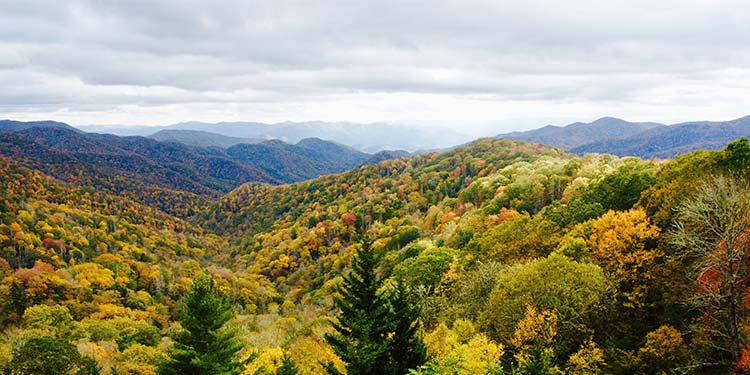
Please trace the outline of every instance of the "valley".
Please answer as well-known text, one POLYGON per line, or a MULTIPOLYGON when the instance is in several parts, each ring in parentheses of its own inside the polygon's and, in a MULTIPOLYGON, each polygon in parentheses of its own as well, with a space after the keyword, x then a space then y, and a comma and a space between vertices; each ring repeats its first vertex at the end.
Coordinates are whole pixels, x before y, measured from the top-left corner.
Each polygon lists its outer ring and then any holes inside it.
MULTIPOLYGON (((410 369, 412 374, 536 373, 537 369, 576 374, 592 369, 608 373, 651 373, 697 367, 711 372, 744 366, 744 347, 709 333, 725 329, 711 322, 725 320, 724 300, 711 301, 713 291, 746 274, 745 263, 731 263, 738 273, 725 275, 712 254, 730 243, 737 254, 748 251, 750 146, 745 138, 732 142, 719 151, 697 151, 664 161, 596 154, 579 156, 561 149, 515 140, 484 138, 445 152, 406 156, 364 164, 369 155, 320 139, 306 139, 292 146, 276 140, 220 147, 200 147, 143 138, 81 133, 63 127, 42 125, 0 133, 0 277, 3 336, 0 340, 0 368, 20 366, 15 347, 34 337, 69 337, 81 357, 77 372, 94 365, 101 373, 157 373, 174 353, 183 304, 204 276, 210 278, 232 314, 226 325, 238 343, 241 373, 279 373, 286 363, 304 375, 346 370, 354 360, 333 349, 331 339, 352 265, 372 253, 382 305, 395 310, 394 290, 399 290, 414 316, 414 332, 423 346, 422 361, 410 369), (695 212, 737 229, 729 240, 718 238, 702 253, 686 253, 691 236, 705 234, 695 212), (738 210, 730 220, 723 211, 690 211, 713 203, 715 193, 738 210), (701 365, 709 357, 717 364, 701 365)), ((730 298, 743 299, 748 286, 741 285, 730 298)), ((743 307, 734 313, 745 318, 750 312, 743 307)))

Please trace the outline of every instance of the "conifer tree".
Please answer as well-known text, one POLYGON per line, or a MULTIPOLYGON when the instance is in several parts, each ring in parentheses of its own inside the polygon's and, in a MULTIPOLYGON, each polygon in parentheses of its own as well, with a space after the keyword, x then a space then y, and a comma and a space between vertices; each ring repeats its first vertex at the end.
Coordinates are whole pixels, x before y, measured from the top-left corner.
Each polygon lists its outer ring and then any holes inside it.
POLYGON ((339 311, 338 320, 332 324, 337 334, 326 334, 326 340, 346 366, 347 374, 352 375, 379 374, 405 374, 408 370, 424 363, 424 347, 416 331, 418 327, 415 323, 420 312, 414 307, 409 305, 408 296, 405 289, 399 285, 389 296, 379 293, 384 281, 376 272, 380 259, 366 244, 356 250, 356 255, 352 262, 352 271, 344 277, 344 282, 339 291, 342 297, 335 299, 335 304, 339 311))
POLYGON ((418 320, 421 314, 420 310, 416 304, 412 303, 409 293, 403 283, 398 283, 389 296, 389 302, 391 306, 391 323, 393 327, 394 333, 391 339, 390 348, 390 357, 392 372, 394 374, 402 374, 406 373, 408 369, 416 368, 424 364, 426 360, 426 349, 418 331, 419 329, 418 320))
POLYGON ((282 360, 282 364, 276 371, 276 375, 297 375, 299 371, 292 359, 286 353, 282 360))
POLYGON ((389 352, 389 311, 387 302, 377 291, 382 285, 383 281, 376 273, 376 269, 380 260, 367 244, 356 250, 356 255, 352 262, 352 270, 349 274, 344 276, 344 283, 339 291, 342 296, 335 299, 335 305, 340 311, 337 321, 332 324, 337 334, 326 334, 326 340, 336 353, 346 364, 347 375, 359 375, 380 373, 385 375, 385 369, 389 352))
POLYGON ((242 344, 235 338, 235 332, 227 329, 222 329, 225 323, 232 318, 234 314, 226 298, 219 295, 212 278, 205 276, 199 276, 193 282, 190 290, 183 300, 180 310, 183 331, 175 337, 175 344, 170 356, 170 360, 162 364, 159 369, 159 374, 238 374, 241 369, 241 364, 235 360, 236 353, 242 348, 242 344))

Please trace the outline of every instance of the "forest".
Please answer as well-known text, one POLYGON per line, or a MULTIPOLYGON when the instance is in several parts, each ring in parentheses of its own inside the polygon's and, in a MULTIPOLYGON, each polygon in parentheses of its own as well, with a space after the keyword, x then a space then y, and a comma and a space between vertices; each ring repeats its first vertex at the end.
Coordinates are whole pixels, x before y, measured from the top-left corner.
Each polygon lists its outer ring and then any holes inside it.
POLYGON ((89 178, 58 178, 14 158, 0 157, 0 371, 4 374, 682 374, 750 373, 750 142, 742 137, 718 151, 698 151, 667 159, 648 160, 599 154, 574 155, 559 149, 518 141, 484 138, 449 151, 383 161, 340 173, 283 185, 247 183, 216 199, 171 188, 163 197, 179 197, 173 203, 150 194, 148 200, 133 197, 138 183, 100 177, 93 188, 89 178))

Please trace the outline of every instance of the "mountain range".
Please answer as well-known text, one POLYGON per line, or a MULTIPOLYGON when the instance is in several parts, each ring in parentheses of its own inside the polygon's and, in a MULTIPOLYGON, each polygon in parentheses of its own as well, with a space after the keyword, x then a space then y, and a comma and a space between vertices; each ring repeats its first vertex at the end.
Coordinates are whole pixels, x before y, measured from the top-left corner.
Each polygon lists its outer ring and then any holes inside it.
MULTIPOLYGON (((109 133, 120 135, 130 135, 151 136, 164 140, 163 130, 174 136, 174 130, 209 132, 233 138, 256 139, 278 139, 288 143, 296 143, 305 138, 319 138, 333 141, 369 153, 385 150, 403 149, 408 151, 429 150, 449 147, 471 141, 474 137, 452 129, 390 123, 372 123, 326 122, 315 121, 311 122, 286 122, 271 124, 255 122, 222 122, 218 123, 188 122, 174 124, 166 126, 111 126, 89 125, 78 126, 79 129, 90 132, 109 133)), ((179 137, 190 137, 189 133, 183 133, 179 137)))
POLYGON ((228 148, 235 145, 244 143, 248 144, 259 143, 265 139, 253 138, 249 138, 233 137, 220 134, 196 130, 165 129, 149 135, 148 138, 163 142, 176 142, 185 144, 190 146, 205 147, 213 147, 228 148))
POLYGON ((204 147, 172 141, 165 141, 139 136, 120 136, 109 134, 86 133, 62 123, 46 122, 25 123, 13 121, 0 121, 0 155, 12 158, 24 165, 64 181, 74 182, 106 192, 128 196, 139 202, 158 205, 165 200, 173 201, 159 208, 177 210, 169 212, 179 216, 192 214, 196 200, 216 198, 247 182, 271 184, 282 184, 314 178, 322 175, 341 172, 371 162, 377 162, 392 157, 400 157, 404 154, 369 154, 336 143, 315 138, 302 139, 293 145, 277 140, 267 140, 252 144, 240 143, 224 148, 215 145, 230 145, 224 137, 200 133, 189 133, 207 140, 211 147, 204 147))
POLYGON ((648 122, 636 123, 610 117, 605 117, 589 123, 578 122, 561 127, 551 125, 535 130, 502 134, 495 137, 520 140, 539 143, 565 149, 578 154, 591 153, 607 153, 619 156, 637 156, 643 158, 670 158, 680 154, 701 149, 720 149, 729 142, 738 138, 750 136, 750 115, 738 119, 721 122, 702 121, 681 123, 670 125, 648 122))

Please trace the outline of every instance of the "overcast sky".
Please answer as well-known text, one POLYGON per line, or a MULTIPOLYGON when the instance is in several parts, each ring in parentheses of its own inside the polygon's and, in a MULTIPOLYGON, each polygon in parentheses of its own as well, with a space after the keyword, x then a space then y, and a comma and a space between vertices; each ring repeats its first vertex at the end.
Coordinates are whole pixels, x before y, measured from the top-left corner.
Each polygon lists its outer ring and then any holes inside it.
POLYGON ((404 121, 444 125, 463 130, 504 130, 535 127, 549 122, 588 121, 607 115, 633 120, 650 120, 670 123, 688 120, 724 120, 750 114, 750 2, 744 0, 608 1, 408 1, 320 1, 153 1, 0 0, 0 117, 23 120, 52 119, 77 124, 164 124, 190 120, 211 121, 404 121))

